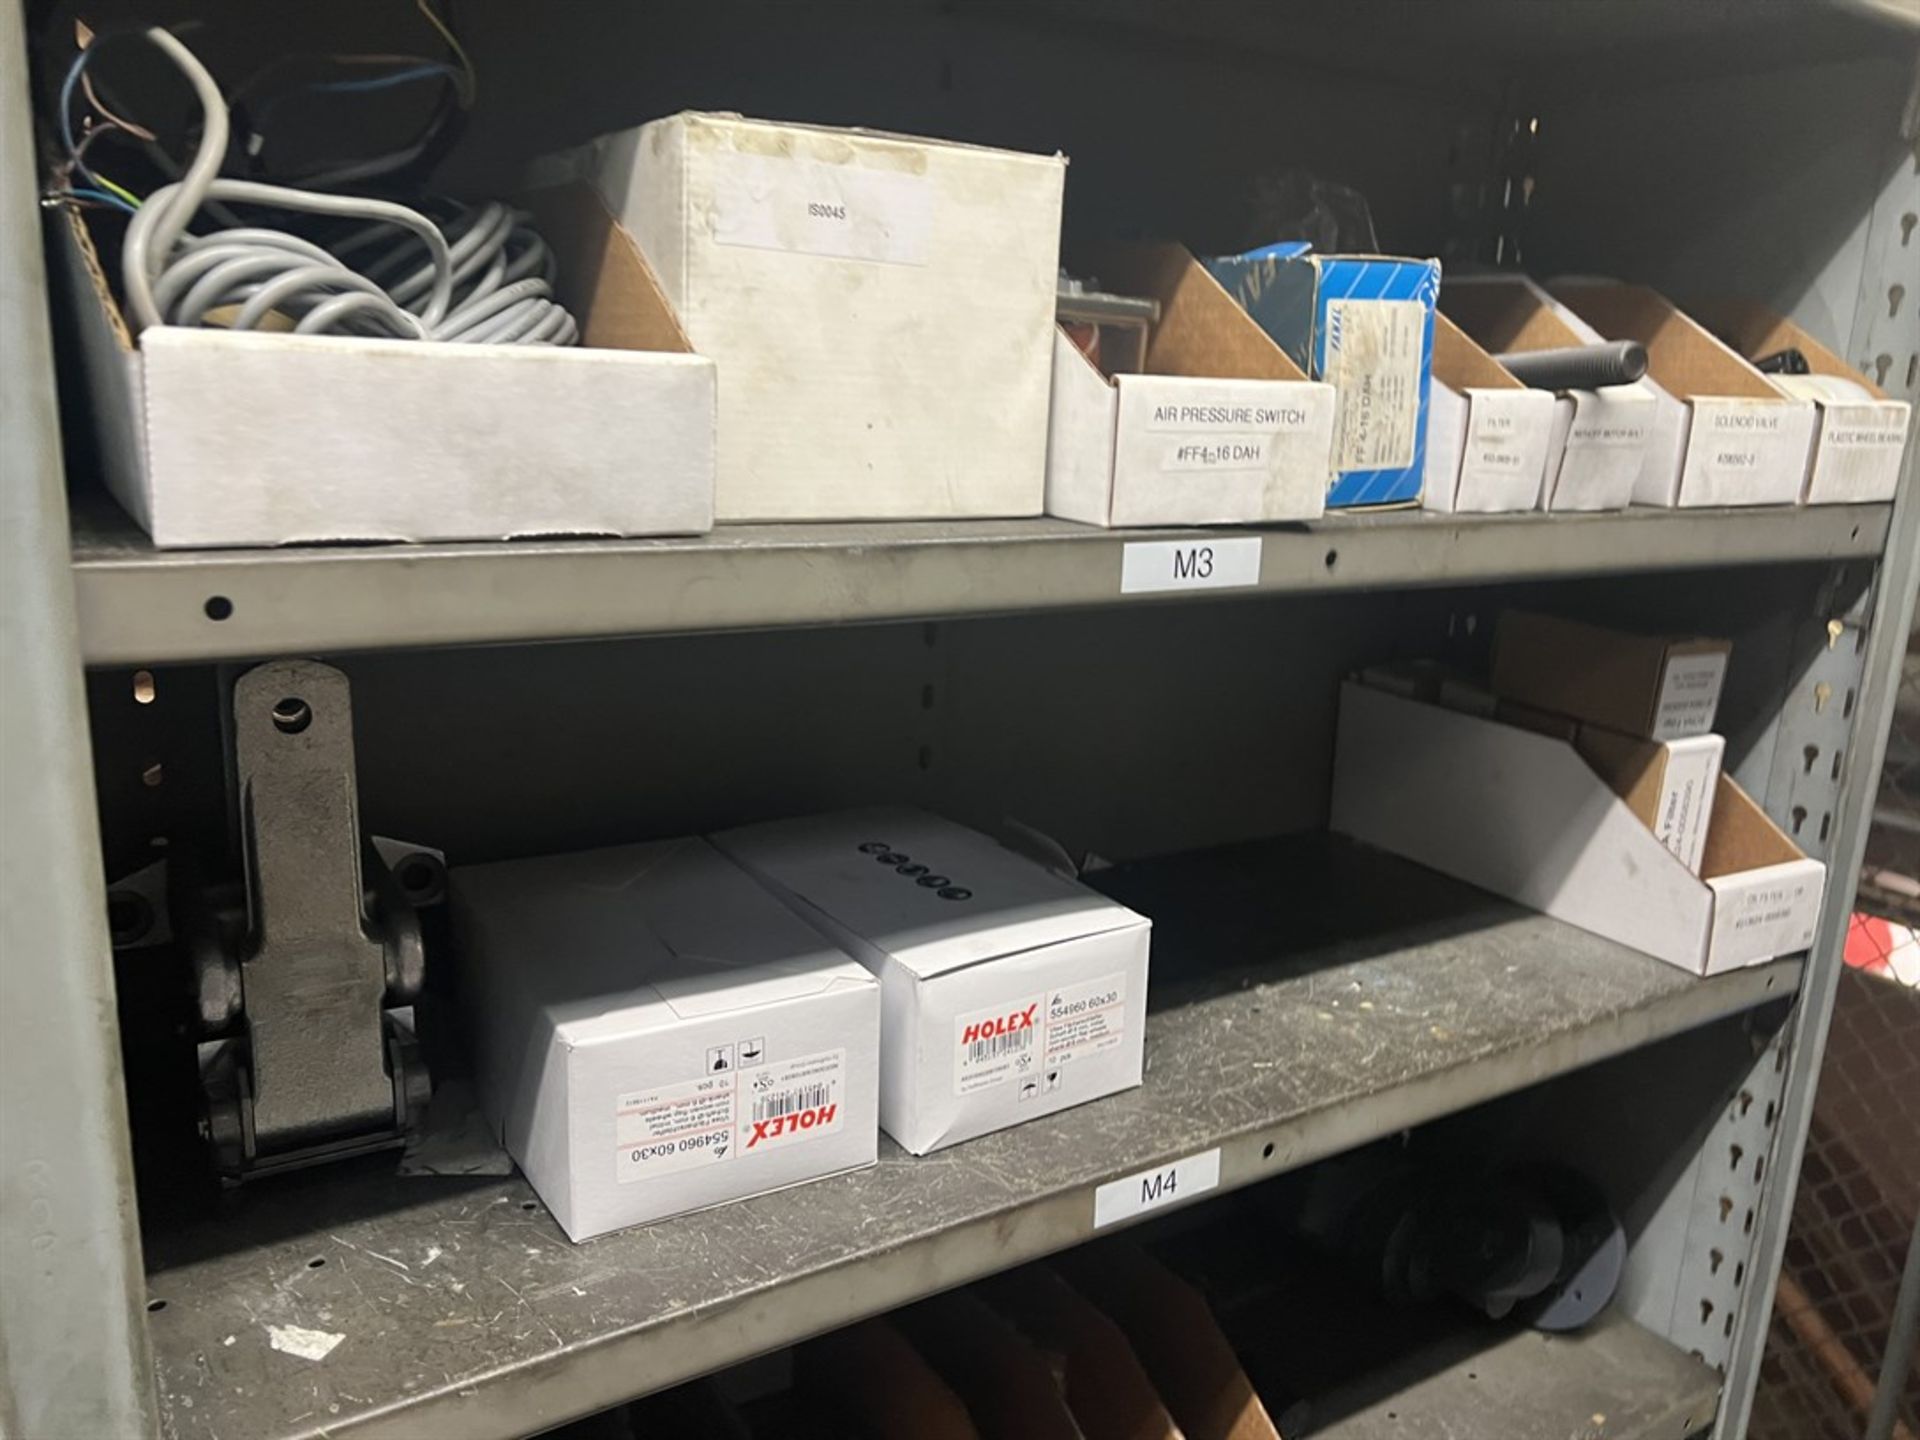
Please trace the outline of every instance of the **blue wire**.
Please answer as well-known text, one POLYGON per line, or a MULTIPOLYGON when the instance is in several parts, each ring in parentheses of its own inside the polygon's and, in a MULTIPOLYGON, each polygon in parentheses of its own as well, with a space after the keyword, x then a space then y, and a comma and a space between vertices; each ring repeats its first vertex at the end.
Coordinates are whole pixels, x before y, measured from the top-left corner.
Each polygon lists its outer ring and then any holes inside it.
POLYGON ((78 149, 72 127, 72 97, 82 73, 97 46, 97 42, 84 48, 79 51, 62 84, 59 100, 59 116, 62 138, 70 155, 76 153, 78 149))
POLYGON ((381 90, 420 79, 438 76, 457 77, 460 72, 453 66, 437 62, 431 62, 372 78, 313 83, 301 88, 330 92, 360 92, 381 90))
POLYGON ((135 207, 128 204, 122 199, 105 191, 86 187, 77 187, 55 193, 60 196, 95 201, 109 205, 131 215, 136 213, 135 207))

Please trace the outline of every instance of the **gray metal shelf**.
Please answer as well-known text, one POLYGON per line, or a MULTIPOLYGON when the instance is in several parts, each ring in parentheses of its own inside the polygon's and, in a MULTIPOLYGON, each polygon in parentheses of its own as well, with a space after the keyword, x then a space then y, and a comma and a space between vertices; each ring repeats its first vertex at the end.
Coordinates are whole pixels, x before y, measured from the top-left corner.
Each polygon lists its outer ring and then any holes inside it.
MULTIPOLYGON (((516 1437, 1085 1240, 1092 1234, 1094 1188, 1218 1146, 1222 1192, 1795 992, 1801 963, 1790 959, 1705 980, 1391 857, 1309 837, 1124 866, 1107 885, 1157 916, 1146 1080, 1142 1088, 916 1160, 886 1143, 876 1168, 572 1246, 519 1178, 458 1180, 334 1174, 244 1192, 218 1216, 169 1227, 149 1213, 149 1326, 169 1432, 177 1440, 338 1436, 516 1437), (287 1352, 288 1326, 340 1338, 317 1360, 287 1352)), ((1684 1366, 1685 1380, 1658 1394, 1697 1411, 1699 1374, 1684 1366)))
POLYGON ((1884 505, 1541 515, 1447 516, 1410 511, 1332 517, 1313 524, 1265 530, 1106 531, 1052 519, 953 522, 727 526, 700 538, 183 552, 158 552, 117 509, 98 500, 75 511, 74 569, 83 658, 93 665, 169 663, 407 647, 519 642, 971 615, 1216 597, 1447 585, 1879 556, 1887 538, 1891 507, 1884 505), (1130 543, 1172 539, 1200 543, 1248 533, 1263 537, 1258 588, 1121 596, 1122 553, 1130 543))
POLYGON ((1550 1335, 1528 1330, 1476 1337, 1470 1332, 1410 1354, 1367 1381, 1368 1396, 1314 1433, 1323 1440, 1451 1440, 1462 1435, 1481 1440, 1536 1440, 1543 1436, 1604 1436, 1608 1440, 1689 1440, 1713 1419, 1721 1380, 1711 1367, 1622 1316, 1609 1313, 1580 1334, 1550 1335))

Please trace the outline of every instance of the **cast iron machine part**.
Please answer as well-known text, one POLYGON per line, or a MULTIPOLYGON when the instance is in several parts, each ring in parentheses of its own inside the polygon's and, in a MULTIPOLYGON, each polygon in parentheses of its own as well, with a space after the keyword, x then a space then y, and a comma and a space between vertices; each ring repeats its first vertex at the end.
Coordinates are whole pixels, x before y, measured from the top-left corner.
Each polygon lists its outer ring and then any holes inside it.
POLYGON ((171 908, 197 987, 200 1077, 205 1102, 204 1131, 223 1179, 235 1181, 404 1144, 423 1115, 432 1087, 417 1041, 412 1004, 422 989, 425 955, 416 912, 359 826, 350 689, 344 673, 315 661, 293 660, 260 664, 234 685, 232 741, 244 875, 242 882, 203 884, 188 865, 173 870, 171 908))

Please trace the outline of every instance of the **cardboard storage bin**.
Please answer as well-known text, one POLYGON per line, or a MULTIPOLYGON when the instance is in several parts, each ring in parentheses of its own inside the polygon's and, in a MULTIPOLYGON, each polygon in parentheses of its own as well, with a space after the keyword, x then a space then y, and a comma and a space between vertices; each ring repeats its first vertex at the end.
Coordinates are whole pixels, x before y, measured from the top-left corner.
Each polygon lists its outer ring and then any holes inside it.
POLYGON ((1728 777, 1717 781, 1700 873, 1693 875, 1567 741, 1348 682, 1341 690, 1330 827, 1697 974, 1713 974, 1806 949, 1812 942, 1824 886, 1825 867, 1804 855, 1728 777))
POLYGON ((695 344, 721 366, 717 515, 724 521, 900 519, 1039 515, 1043 509, 1047 421, 1065 160, 927 139, 687 112, 597 142, 586 162, 615 213, 638 239, 695 344))
MULTIPOLYGON (((1554 414, 1546 462, 1541 508, 1550 511, 1622 510, 1633 501, 1636 481, 1645 461, 1657 401, 1652 387, 1636 384, 1554 392, 1554 414)), ((1440 293, 1440 311, 1490 354, 1569 348, 1600 338, 1527 278, 1520 276, 1447 276, 1440 293)))
POLYGON ((1288 355, 1312 377, 1333 384, 1337 397, 1333 445, 1334 479, 1326 501, 1330 507, 1411 505, 1420 499, 1424 474, 1435 304, 1440 285, 1439 261, 1375 256, 1317 255, 1303 242, 1288 242, 1241 255, 1208 260, 1207 268, 1288 355))
POLYGON ((115 299, 85 219, 72 210, 56 221, 82 367, 91 396, 106 484, 161 548, 263 546, 311 542, 484 540, 537 536, 694 534, 711 528, 714 483, 716 380, 714 362, 695 354, 642 255, 591 191, 577 185, 534 197, 538 227, 557 255, 560 295, 582 326, 580 347, 477 345, 159 326, 133 335, 115 299))
POLYGON ((1711 733, 1731 650, 1729 641, 1701 637, 1643 635, 1532 612, 1504 611, 1496 620, 1490 686, 1495 696, 1639 737, 1663 741, 1711 733))
POLYGON ((1812 405, 1789 396, 1712 334, 1657 293, 1643 286, 1583 280, 1554 283, 1552 292, 1608 339, 1635 339, 1647 348, 1650 378, 1660 393, 1648 463, 1642 470, 1634 498, 1638 503, 1673 507, 1790 504, 1802 499, 1815 420, 1812 405))
POLYGON ((1190 254, 1175 244, 1110 251, 1098 258, 1097 273, 1106 288, 1159 301, 1162 315, 1151 333, 1140 373, 1104 374, 1062 330, 1056 328, 1047 470, 1047 512, 1058 517, 1103 526, 1257 523, 1310 519, 1322 515, 1331 478, 1330 451, 1335 399, 1332 386, 1310 381, 1190 254))
POLYGON ((1425 509, 1442 512, 1489 512, 1528 511, 1539 507, 1556 413, 1553 395, 1521 384, 1442 312, 1434 316, 1434 340, 1422 503, 1425 509))
POLYGON ((455 869, 449 882, 453 921, 464 961, 481 1098, 488 1119, 567 1234, 576 1240, 873 1164, 877 1156, 880 992, 870 973, 799 920, 704 840, 679 840, 455 869))
POLYGON ((972 830, 921 811, 889 807, 780 821, 720 833, 713 840, 804 917, 880 977, 884 1010, 881 1125, 904 1149, 921 1154, 1132 1087, 1141 1083, 1150 921, 972 830))
POLYGON ((1799 325, 1756 304, 1732 302, 1707 308, 1702 315, 1750 361, 1787 349, 1798 350, 1808 363, 1808 376, 1773 375, 1775 385, 1815 405, 1818 413, 1805 498, 1811 504, 1887 501, 1895 497, 1911 418, 1910 403, 1891 397, 1799 325), (1852 386, 1865 393, 1852 396, 1852 386))

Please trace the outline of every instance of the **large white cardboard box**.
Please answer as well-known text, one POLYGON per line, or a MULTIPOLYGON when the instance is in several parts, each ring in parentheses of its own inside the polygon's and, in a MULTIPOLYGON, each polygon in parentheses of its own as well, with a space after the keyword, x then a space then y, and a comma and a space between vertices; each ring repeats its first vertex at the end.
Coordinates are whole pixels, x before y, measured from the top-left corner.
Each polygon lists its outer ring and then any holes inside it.
POLYGON ((717 515, 723 521, 1034 516, 1041 513, 1065 160, 910 137, 688 112, 599 141, 589 163, 614 212, 638 239, 696 346, 721 366, 717 515))
POLYGON ((1510 374, 1444 313, 1436 313, 1422 506, 1431 511, 1484 513, 1533 510, 1539 506, 1554 433, 1555 403, 1551 393, 1529 388, 1510 374))
POLYGON ((1805 949, 1812 943, 1824 887, 1824 865, 1803 855, 1730 778, 1718 777, 1699 875, 1694 874, 1566 740, 1348 682, 1341 691, 1330 827, 1698 974, 1713 974, 1805 949))
POLYGON ((1640 504, 1686 507, 1797 503, 1803 495, 1816 416, 1812 404, 1790 397, 1715 336, 1650 288, 1619 283, 1581 280, 1555 283, 1551 292, 1608 339, 1636 339, 1648 349, 1649 377, 1668 402, 1658 406, 1647 459, 1633 497, 1640 504))
POLYGON ((1157 300, 1162 308, 1139 373, 1103 374, 1061 329, 1055 332, 1052 405, 1049 424, 1046 503, 1050 515, 1102 526, 1253 524, 1311 519, 1323 515, 1330 482, 1334 387, 1308 378, 1184 247, 1169 245, 1115 248, 1099 256, 1097 273, 1104 288, 1157 300))
POLYGON ((557 256, 559 295, 582 325, 579 347, 454 344, 158 326, 134 335, 122 315, 84 222, 72 212, 56 225, 79 362, 92 396, 105 479, 113 494, 161 548, 263 546, 317 542, 481 540, 570 535, 626 536, 704 532, 713 524, 716 376, 712 360, 696 355, 639 251, 586 186, 571 186, 532 197, 538 226, 557 256))
POLYGON ((453 922, 462 957, 483 1108, 508 1149, 569 1236, 576 1240, 873 1164, 877 1153, 880 993, 873 977, 702 839, 687 839, 457 869, 451 875, 453 922))
MULTIPOLYGON (((1658 401, 1654 388, 1641 381, 1628 385, 1554 391, 1555 408, 1542 495, 1542 508, 1549 511, 1589 511, 1622 509, 1632 503, 1636 481, 1644 464, 1658 401)), ((1602 338, 1527 278, 1519 275, 1447 276, 1440 297, 1441 311, 1491 354, 1577 347, 1602 338)))
POLYGON ((884 1006, 881 1125, 901 1146, 918 1155, 1138 1085, 1141 1081, 1150 921, 972 830, 907 807, 851 811, 746 827, 715 836, 713 840, 880 978, 884 1006))

